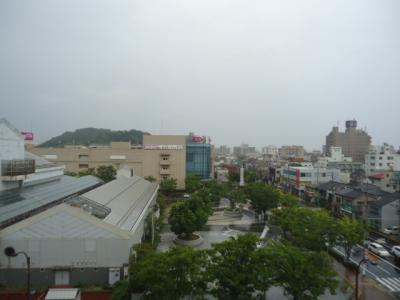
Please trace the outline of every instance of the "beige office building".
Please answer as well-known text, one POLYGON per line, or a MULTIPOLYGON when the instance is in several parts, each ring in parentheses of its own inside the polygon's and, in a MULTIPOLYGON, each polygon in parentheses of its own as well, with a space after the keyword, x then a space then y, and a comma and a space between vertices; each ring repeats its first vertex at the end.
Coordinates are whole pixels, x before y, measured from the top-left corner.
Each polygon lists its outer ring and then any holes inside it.
POLYGON ((130 142, 113 142, 109 145, 95 145, 87 146, 69 145, 62 148, 42 148, 38 147, 30 148, 30 152, 43 157, 52 162, 58 165, 65 165, 65 171, 78 173, 77 172, 104 165, 113 165, 117 170, 125 167, 133 168, 136 175, 144 177, 148 176, 152 176, 159 181, 168 178, 173 178, 177 179, 177 189, 184 189, 185 185, 186 169, 186 136, 182 136, 166 135, 162 136, 154 135, 145 135, 143 138, 143 145, 131 145, 130 142))

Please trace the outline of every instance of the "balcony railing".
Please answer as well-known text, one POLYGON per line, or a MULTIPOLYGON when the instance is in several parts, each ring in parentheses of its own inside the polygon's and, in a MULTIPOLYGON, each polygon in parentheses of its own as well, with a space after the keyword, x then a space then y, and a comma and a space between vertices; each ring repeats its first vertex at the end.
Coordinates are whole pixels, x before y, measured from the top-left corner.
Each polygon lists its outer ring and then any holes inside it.
POLYGON ((35 160, 31 159, 23 159, 19 160, 5 160, 1 161, 1 176, 7 176, 11 177, 30 174, 35 173, 35 160))

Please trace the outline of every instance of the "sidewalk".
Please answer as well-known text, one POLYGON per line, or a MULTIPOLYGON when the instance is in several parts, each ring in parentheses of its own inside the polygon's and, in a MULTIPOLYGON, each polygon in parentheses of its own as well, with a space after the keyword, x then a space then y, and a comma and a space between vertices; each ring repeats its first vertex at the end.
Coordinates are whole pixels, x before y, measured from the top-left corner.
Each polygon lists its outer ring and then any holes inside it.
MULTIPOLYGON (((359 300, 395 300, 396 298, 385 291, 383 287, 378 286, 378 284, 374 280, 370 278, 364 277, 359 273, 359 300)), ((335 260, 333 265, 335 270, 339 275, 341 277, 355 290, 355 272, 347 268, 340 263, 335 260)), ((355 299, 355 297, 352 298, 355 299)))

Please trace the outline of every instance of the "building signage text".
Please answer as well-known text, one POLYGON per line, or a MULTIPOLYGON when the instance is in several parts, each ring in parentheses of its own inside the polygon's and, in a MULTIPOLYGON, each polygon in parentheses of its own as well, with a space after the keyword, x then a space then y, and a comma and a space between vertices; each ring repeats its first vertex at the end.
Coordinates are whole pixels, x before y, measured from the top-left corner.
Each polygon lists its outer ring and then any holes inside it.
POLYGON ((184 148, 184 146, 182 145, 145 145, 142 147, 146 150, 183 150, 184 148))

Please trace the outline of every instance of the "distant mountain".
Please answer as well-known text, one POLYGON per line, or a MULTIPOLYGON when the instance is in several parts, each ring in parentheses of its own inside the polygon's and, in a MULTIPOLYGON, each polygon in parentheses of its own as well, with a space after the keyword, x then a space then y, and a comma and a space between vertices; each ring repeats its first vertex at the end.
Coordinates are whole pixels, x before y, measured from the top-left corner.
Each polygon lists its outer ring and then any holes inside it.
POLYGON ((38 146, 41 147, 62 147, 65 145, 83 145, 87 146, 91 144, 109 144, 113 141, 131 141, 132 144, 142 144, 143 140, 143 135, 148 133, 137 130, 121 131, 113 131, 108 129, 86 128, 81 128, 83 129, 78 129, 73 132, 66 132, 43 143, 38 146))

